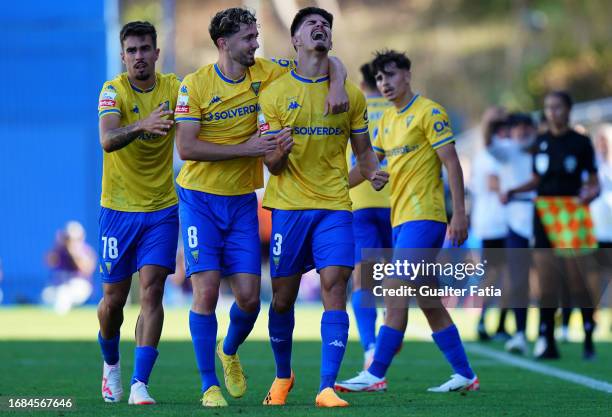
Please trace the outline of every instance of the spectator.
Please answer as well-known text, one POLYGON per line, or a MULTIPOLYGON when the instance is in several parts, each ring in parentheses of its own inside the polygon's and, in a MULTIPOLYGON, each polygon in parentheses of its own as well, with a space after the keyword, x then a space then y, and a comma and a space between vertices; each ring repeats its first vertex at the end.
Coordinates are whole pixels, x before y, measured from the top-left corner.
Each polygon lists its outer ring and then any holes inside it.
MULTIPOLYGON (((504 279, 505 270, 503 256, 500 258, 501 251, 496 249, 504 248, 507 231, 505 209, 499 198, 499 164, 487 149, 492 142, 507 142, 509 134, 506 109, 498 107, 492 107, 487 110, 483 116, 483 132, 485 148, 476 155, 473 165, 472 174, 470 183, 473 203, 471 215, 471 225, 473 236, 482 241, 483 255, 488 263, 488 276, 491 281, 483 285, 487 286, 504 279)), ((478 333, 480 340, 489 340, 485 327, 485 316, 489 301, 485 299, 478 326, 478 333)), ((508 336, 505 330, 505 318, 506 312, 503 308, 501 314, 495 338, 505 340, 508 336)))
POLYGON ((55 246, 47 255, 46 260, 47 264, 51 269, 51 284, 43 290, 42 298, 45 303, 52 305, 58 314, 67 314, 72 307, 83 304, 90 297, 92 290, 91 278, 97 264, 95 251, 85 241, 85 232, 83 227, 78 221, 69 221, 64 230, 57 231, 55 246))
MULTIPOLYGON (((508 262, 510 294, 510 302, 514 309, 517 332, 506 344, 506 350, 524 355, 527 351, 526 331, 527 307, 529 300, 529 277, 530 259, 528 251, 519 249, 527 249, 533 233, 533 200, 536 194, 531 191, 513 195, 511 201, 501 201, 506 203, 508 232, 505 242, 507 250, 506 258, 508 262)), ((510 140, 493 140, 488 149, 499 163, 500 187, 503 196, 505 192, 530 180, 532 175, 532 156, 530 152, 536 137, 537 129, 533 120, 530 115, 522 113, 514 113, 509 116, 510 140)))

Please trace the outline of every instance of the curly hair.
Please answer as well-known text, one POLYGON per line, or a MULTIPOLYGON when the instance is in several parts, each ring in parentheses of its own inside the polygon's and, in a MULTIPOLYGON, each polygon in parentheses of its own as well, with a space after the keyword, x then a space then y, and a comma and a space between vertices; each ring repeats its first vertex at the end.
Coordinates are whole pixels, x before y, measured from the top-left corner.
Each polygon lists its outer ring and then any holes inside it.
POLYGON ((237 33, 240 29, 240 25, 243 24, 248 25, 256 23, 256 17, 252 11, 242 8, 229 8, 217 13, 212 19, 209 26, 209 33, 215 45, 218 47, 218 39, 222 37, 226 37, 237 33))
POLYGON ((397 68, 401 69, 410 70, 411 68, 411 62, 405 53, 398 52, 394 50, 385 50, 381 51, 377 51, 375 54, 375 57, 372 63, 373 70, 374 74, 378 73, 379 71, 384 72, 384 69, 387 64, 394 63, 396 64, 397 68))

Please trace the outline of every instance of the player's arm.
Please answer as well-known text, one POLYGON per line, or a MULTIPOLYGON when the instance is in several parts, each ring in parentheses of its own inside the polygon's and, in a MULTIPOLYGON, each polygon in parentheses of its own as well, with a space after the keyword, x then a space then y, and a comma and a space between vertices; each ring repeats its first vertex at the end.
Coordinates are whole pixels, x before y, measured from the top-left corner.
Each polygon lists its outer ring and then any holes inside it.
POLYGON ((264 163, 272 175, 280 175, 287 165, 288 158, 294 143, 291 133, 291 128, 285 128, 276 134, 276 138, 277 146, 275 150, 266 153, 264 157, 264 163))
POLYGON ((531 179, 524 183, 512 189, 508 190, 504 193, 500 194, 500 200, 503 204, 507 204, 510 200, 515 194, 520 193, 536 190, 539 185, 540 181, 540 175, 533 173, 531 179))
POLYGON ((372 148, 368 131, 361 133, 353 133, 350 138, 352 149, 357 161, 356 165, 349 174, 349 187, 353 187, 367 179, 375 190, 379 191, 385 186, 388 181, 389 177, 388 173, 379 169, 379 158, 372 148))
POLYGON ((453 142, 437 148, 435 150, 439 158, 447 171, 449 187, 451 192, 453 210, 452 218, 448 228, 447 235, 452 245, 459 246, 467 239, 467 228, 468 224, 465 206, 464 183, 461 165, 453 142))
POLYGON ((343 63, 336 57, 329 57, 329 74, 330 78, 329 85, 329 92, 326 98, 324 115, 330 114, 337 114, 349 111, 349 98, 345 86, 345 82, 347 78, 347 70, 343 63))
POLYGON ((113 112, 99 118, 99 128, 100 142, 105 152, 113 152, 123 148, 129 144, 138 137, 141 133, 146 132, 161 136, 166 135, 173 125, 173 120, 167 120, 163 118, 174 113, 169 110, 165 110, 164 103, 156 109, 146 118, 126 126, 120 126, 121 116, 113 112))
POLYGON ((177 124, 176 142, 179 155, 181 159, 195 161, 217 161, 233 159, 244 157, 261 157, 267 152, 276 149, 276 137, 273 135, 263 137, 257 132, 251 136, 248 140, 242 143, 233 145, 224 145, 212 143, 208 141, 199 139, 200 123, 195 123, 185 122, 177 124))

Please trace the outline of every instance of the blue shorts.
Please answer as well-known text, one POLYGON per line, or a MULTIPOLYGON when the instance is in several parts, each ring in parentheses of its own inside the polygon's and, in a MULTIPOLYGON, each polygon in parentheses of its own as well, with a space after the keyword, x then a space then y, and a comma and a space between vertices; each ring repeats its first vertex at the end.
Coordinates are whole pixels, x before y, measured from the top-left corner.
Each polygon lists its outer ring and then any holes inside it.
POLYGON ((164 209, 152 212, 124 212, 102 207, 100 213, 99 220, 98 253, 100 261, 102 279, 103 283, 115 283, 132 276, 132 274, 146 265, 155 265, 167 268, 172 274, 175 270, 179 223, 177 206, 175 205, 164 209))
POLYGON ((445 238, 447 225, 441 222, 428 220, 419 220, 415 221, 409 221, 401 224, 393 228, 393 247, 399 249, 403 248, 407 249, 418 248, 430 248, 439 249, 443 246, 445 238))
POLYGON ((337 266, 354 267, 354 240, 352 224, 352 215, 351 211, 331 210, 287 210, 273 209, 272 214, 272 226, 270 248, 270 266, 272 278, 285 277, 303 273, 315 268, 319 271, 327 266, 337 266))
POLYGON ((186 276, 190 277, 194 273, 213 270, 220 271, 222 276, 227 276, 239 273, 261 275, 261 248, 257 210, 257 198, 255 193, 233 196, 225 196, 185 189, 179 186, 178 190, 179 200, 179 214, 181 222, 181 230, 185 251, 186 276))
POLYGON ((390 208, 365 208, 353 211, 353 228, 355 240, 355 263, 361 262, 362 258, 362 249, 371 248, 392 248, 392 231, 390 215, 390 208))

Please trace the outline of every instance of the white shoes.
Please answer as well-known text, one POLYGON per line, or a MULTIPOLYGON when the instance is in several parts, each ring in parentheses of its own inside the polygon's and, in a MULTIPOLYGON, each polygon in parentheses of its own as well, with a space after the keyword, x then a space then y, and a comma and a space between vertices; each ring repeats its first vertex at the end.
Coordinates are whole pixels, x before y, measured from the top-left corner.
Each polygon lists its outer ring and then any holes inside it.
POLYGON ((121 400, 123 393, 121 379, 121 375, 120 362, 114 365, 109 365, 104 361, 103 369, 102 386, 101 390, 102 396, 105 402, 117 403, 121 400))
POLYGON ((428 388, 428 392, 439 392, 437 393, 445 392, 468 391, 478 391, 480 387, 478 377, 474 376, 471 380, 458 374, 453 374, 450 380, 443 384, 437 387, 428 388))
POLYGON ((335 383, 335 390, 339 392, 371 392, 386 391, 387 387, 387 383, 386 378, 378 378, 366 370, 361 372, 356 377, 343 381, 335 383))
POLYGON ((528 349, 526 337, 523 333, 518 333, 505 343, 505 350, 510 353, 518 354, 523 356, 527 354, 527 349, 528 349))
POLYGON ((133 405, 146 405, 155 404, 156 402, 148 393, 147 385, 142 382, 138 381, 136 383, 132 384, 129 397, 128 404, 133 405))

